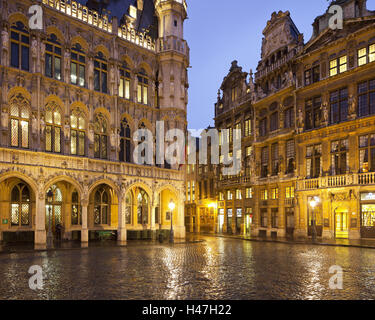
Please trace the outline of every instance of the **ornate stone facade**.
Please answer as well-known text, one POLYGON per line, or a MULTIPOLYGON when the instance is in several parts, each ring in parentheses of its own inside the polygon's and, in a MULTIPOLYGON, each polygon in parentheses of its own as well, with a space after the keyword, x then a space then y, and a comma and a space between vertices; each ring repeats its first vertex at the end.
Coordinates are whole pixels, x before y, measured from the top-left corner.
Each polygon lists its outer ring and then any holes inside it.
POLYGON ((365 1, 342 0, 336 3, 342 6, 344 15, 344 29, 332 30, 328 24, 330 16, 328 12, 315 19, 313 37, 306 44, 287 11, 273 14, 263 33, 262 57, 254 77, 251 70, 250 77, 235 62, 223 82, 215 110, 216 127, 220 129, 240 128, 243 133, 242 145, 243 173, 235 177, 218 176, 219 210, 224 217, 223 231, 264 236, 288 236, 303 237, 312 236, 315 227, 319 238, 358 238, 375 237, 375 157, 374 140, 375 110, 373 101, 375 86, 374 72, 375 54, 375 12, 367 10, 365 1))
POLYGON ((62 225, 64 239, 81 238, 83 243, 107 232, 117 232, 117 239, 122 242, 129 237, 153 237, 158 229, 170 229, 170 217, 168 205, 171 199, 176 203, 173 218, 176 238, 185 238, 184 215, 184 172, 176 167, 171 168, 167 165, 155 166, 141 166, 133 163, 132 154, 136 144, 133 140, 133 133, 139 128, 149 129, 155 136, 156 121, 165 120, 165 128, 186 128, 189 49, 183 37, 183 25, 187 13, 185 0, 137 1, 137 7, 131 6, 121 20, 105 11, 99 13, 77 2, 68 0, 18 1, 1 0, 1 63, 0 67, 1 87, 0 186, 1 190, 0 229, 1 239, 34 238, 35 244, 44 245, 50 221, 54 232, 57 224, 62 225), (37 3, 43 7, 43 30, 30 30, 27 15, 29 7, 37 3), (152 24, 141 28, 142 20, 148 15, 152 24), (48 199, 47 194, 50 189, 54 197, 48 199))

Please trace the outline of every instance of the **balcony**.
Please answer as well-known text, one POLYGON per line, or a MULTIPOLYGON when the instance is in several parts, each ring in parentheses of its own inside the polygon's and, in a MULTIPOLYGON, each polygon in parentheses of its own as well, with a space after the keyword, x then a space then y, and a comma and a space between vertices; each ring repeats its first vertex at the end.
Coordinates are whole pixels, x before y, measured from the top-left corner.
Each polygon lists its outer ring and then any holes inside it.
POLYGON ((304 179, 297 182, 297 186, 299 191, 306 190, 313 190, 321 188, 337 188, 349 186, 375 185, 375 172, 369 172, 371 173, 349 174, 342 175, 321 177, 312 179, 304 179))
POLYGON ((228 187, 245 184, 250 182, 250 178, 248 177, 234 177, 232 178, 225 178, 219 181, 218 185, 220 186, 218 187, 228 187))
POLYGON ((167 36, 163 38, 157 40, 156 50, 158 54, 159 53, 171 51, 175 51, 187 56, 189 56, 189 52, 190 50, 188 46, 186 41, 179 38, 175 36, 171 35, 172 36, 167 36))

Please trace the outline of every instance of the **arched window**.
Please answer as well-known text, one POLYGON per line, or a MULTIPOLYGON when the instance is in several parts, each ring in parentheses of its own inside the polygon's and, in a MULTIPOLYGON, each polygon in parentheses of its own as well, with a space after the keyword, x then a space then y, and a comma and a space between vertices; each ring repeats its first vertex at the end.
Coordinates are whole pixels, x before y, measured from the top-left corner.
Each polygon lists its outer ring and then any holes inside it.
POLYGON ((61 80, 61 55, 62 53, 61 44, 58 40, 55 34, 51 34, 47 40, 46 44, 45 65, 45 75, 48 77, 53 78, 59 80, 61 80))
POLYGON ((10 130, 11 146, 14 147, 29 148, 29 124, 30 114, 29 101, 24 98, 22 94, 18 94, 18 95, 12 98, 10 104, 10 116, 11 120, 10 130))
POLYGON ((94 63, 94 90, 104 93, 107 93, 107 61, 105 57, 102 52, 99 51, 95 58, 94 63))
POLYGON ((86 128, 85 117, 84 113, 80 110, 76 109, 72 111, 71 118, 71 154, 73 155, 84 156, 85 154, 85 130, 86 128))
POLYGON ((47 191, 47 195, 51 189, 53 194, 52 201, 53 202, 48 202, 48 196, 46 196, 46 229, 47 231, 49 227, 50 219, 51 219, 52 232, 54 232, 56 227, 56 225, 60 224, 61 225, 63 223, 62 218, 62 201, 63 203, 62 193, 60 189, 55 185, 54 185, 47 191))
POLYGON ((120 68, 120 77, 119 92, 119 96, 128 100, 130 100, 130 83, 131 79, 130 70, 125 61, 122 66, 120 68))
POLYGON ((108 188, 104 186, 100 186, 96 192, 95 194, 94 203, 94 221, 95 225, 106 225, 110 224, 110 197, 108 192, 108 188))
POLYGON ((80 45, 81 44, 76 43, 71 49, 71 83, 78 86, 85 87, 85 78, 86 62, 85 53, 80 45))
POLYGON ((59 107, 54 103, 50 103, 52 104, 47 105, 45 118, 46 124, 46 151, 50 152, 61 153, 61 135, 62 131, 61 120, 61 115, 59 107))
POLYGON ((140 224, 144 224, 142 225, 148 224, 148 213, 149 207, 148 209, 149 202, 149 198, 146 192, 142 189, 140 189, 137 198, 137 223, 140 224))
POLYGON ((31 203, 30 202, 31 200, 29 188, 23 183, 19 183, 19 184, 13 187, 11 194, 11 214, 10 212, 11 220, 11 226, 29 226, 30 224, 31 203))
POLYGON ((72 208, 71 215, 71 224, 74 225, 80 225, 82 224, 81 215, 81 211, 79 199, 79 195, 77 191, 75 189, 72 194, 72 205, 71 210, 72 208))
POLYGON ((127 162, 127 163, 131 162, 131 132, 129 124, 127 120, 123 119, 121 123, 120 140, 120 161, 127 162))
POLYGON ((107 147, 108 143, 107 126, 107 122, 105 118, 102 114, 98 114, 96 117, 94 125, 94 154, 95 158, 104 159, 108 158, 107 157, 107 147))
POLYGON ((126 194, 125 203, 126 203, 125 212, 126 224, 131 224, 132 222, 133 204, 133 197, 131 193, 132 192, 128 192, 127 196, 126 194))
POLYGON ((140 103, 146 105, 148 104, 148 86, 149 82, 147 74, 144 69, 141 69, 141 70, 138 75, 138 80, 137 95, 137 99, 138 103, 140 103))
POLYGON ((22 22, 17 22, 11 26, 11 67, 18 68, 29 72, 29 62, 30 42, 29 31, 22 22))

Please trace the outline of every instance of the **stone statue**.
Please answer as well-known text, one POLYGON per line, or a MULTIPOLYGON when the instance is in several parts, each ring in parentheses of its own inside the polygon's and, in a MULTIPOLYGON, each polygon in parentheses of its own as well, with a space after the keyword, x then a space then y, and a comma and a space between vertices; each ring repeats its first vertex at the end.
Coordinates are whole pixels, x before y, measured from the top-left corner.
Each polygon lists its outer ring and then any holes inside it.
POLYGON ((301 132, 303 130, 304 124, 303 113, 302 108, 299 108, 298 113, 298 118, 297 125, 301 132))
POLYGON ((41 44, 41 50, 40 48, 41 56, 41 60, 44 61, 45 59, 45 44, 43 41, 41 44))
POLYGON ((65 122, 64 131, 65 138, 68 142, 70 139, 70 126, 69 121, 67 121, 65 122))
POLYGON ((1 121, 2 127, 3 129, 7 129, 8 127, 9 115, 8 111, 4 108, 3 107, 1 114, 1 121))
POLYGON ((44 116, 42 116, 40 120, 40 131, 42 136, 44 136, 45 128, 46 125, 45 124, 44 116))
POLYGON ((9 36, 8 31, 4 29, 1 33, 2 43, 2 49, 3 57, 3 61, 7 62, 8 60, 8 52, 9 40, 9 36))
POLYGON ((357 97, 354 95, 350 95, 349 100, 349 107, 348 114, 350 115, 354 115, 356 114, 357 104, 357 97))
POLYGON ((66 49, 64 55, 64 59, 65 71, 67 75, 69 75, 70 67, 70 53, 68 49, 66 49))
POLYGON ((116 148, 117 145, 116 140, 117 136, 114 130, 113 129, 110 136, 111 146, 111 147, 116 148))
POLYGON ((115 68, 112 64, 110 71, 109 79, 111 84, 114 84, 115 82, 115 68))
POLYGON ((34 73, 37 71, 37 67, 38 51, 38 42, 34 37, 31 44, 31 48, 32 64, 32 69, 34 73))
POLYGON ((88 131, 88 139, 91 144, 94 143, 94 130, 92 126, 91 125, 88 131))
POLYGON ((328 106, 327 102, 325 102, 322 104, 323 118, 324 119, 322 119, 324 123, 328 124, 329 119, 329 115, 328 106))
POLYGON ((31 128, 33 135, 36 135, 37 133, 37 120, 35 115, 33 112, 31 122, 31 128))

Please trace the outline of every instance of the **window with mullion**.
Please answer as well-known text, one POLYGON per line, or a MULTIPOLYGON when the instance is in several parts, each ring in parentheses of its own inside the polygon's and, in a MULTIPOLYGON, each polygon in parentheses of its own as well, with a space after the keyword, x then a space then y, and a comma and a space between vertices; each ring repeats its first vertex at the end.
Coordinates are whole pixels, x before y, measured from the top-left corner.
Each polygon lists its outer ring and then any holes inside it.
POLYGON ((81 46, 77 43, 72 47, 71 52, 71 83, 73 84, 81 87, 85 87, 86 61, 85 54, 81 46))
POLYGON ((120 97, 125 99, 130 100, 130 84, 131 78, 130 71, 127 66, 128 65, 123 65, 120 69, 120 78, 119 91, 119 95, 120 97))
POLYGON ((375 172, 375 134, 369 134, 371 135, 367 135, 359 137, 359 145, 360 171, 361 173, 374 172, 375 172))
POLYGON ((286 164, 287 168, 286 173, 289 174, 294 172, 295 168, 295 144, 294 140, 288 140, 286 144, 286 164))
POLYGON ((85 127, 86 129, 85 118, 84 116, 80 111, 76 110, 72 113, 70 120, 71 118, 71 154, 73 155, 84 156, 85 154, 85 127))
POLYGON ((10 112, 11 117, 10 118, 10 138, 12 147, 18 147, 26 149, 29 148, 29 125, 30 111, 28 107, 23 105, 19 105, 15 102, 11 103, 10 112))
POLYGON ((345 139, 343 140, 333 141, 331 144, 331 174, 334 175, 339 175, 347 173, 348 167, 349 156, 348 151, 348 141, 349 140, 345 139))
POLYGON ((108 138, 107 131, 107 124, 106 120, 102 114, 98 114, 96 118, 94 125, 94 154, 95 158, 102 159, 107 159, 108 138))
POLYGON ((271 146, 272 162, 272 175, 274 176, 278 175, 279 171, 279 147, 277 143, 271 146))
POLYGON ((321 144, 317 145, 309 146, 307 147, 306 156, 306 174, 308 178, 318 178, 320 175, 321 167, 323 166, 321 165, 322 157, 321 159, 322 153, 322 148, 321 144))
POLYGON ((48 152, 61 153, 61 136, 62 132, 61 119, 61 114, 58 109, 47 108, 45 117, 46 121, 46 136, 45 140, 46 146, 46 151, 48 152))
POLYGON ((305 129, 308 130, 316 128, 319 128, 321 125, 321 97, 317 97, 306 101, 305 108, 305 129))
POLYGON ((131 132, 130 127, 126 119, 125 119, 121 122, 120 141, 120 161, 126 162, 129 163, 131 162, 131 132))
POLYGON ((25 71, 29 71, 29 63, 30 41, 29 33, 28 31, 22 22, 18 22, 11 26, 11 48, 10 63, 11 67, 17 68, 25 71))
POLYGON ((273 112, 275 113, 271 114, 270 119, 270 130, 271 132, 275 131, 279 129, 279 121, 278 112, 273 112))
POLYGON ((338 90, 330 94, 330 122, 331 124, 338 123, 345 121, 348 119, 348 90, 349 89, 345 88, 344 89, 338 90))
POLYGON ((259 133, 261 137, 263 137, 267 135, 267 117, 262 119, 261 119, 259 123, 259 133))
POLYGON ((293 128, 294 126, 294 108, 289 108, 285 110, 284 115, 284 128, 293 128))
POLYGON ((102 52, 99 52, 95 58, 94 63, 94 90, 99 92, 106 93, 107 93, 107 71, 108 69, 107 62, 102 52))
POLYGON ((137 95, 137 99, 138 103, 140 103, 146 105, 148 104, 148 91, 149 81, 147 76, 145 72, 143 71, 141 71, 137 78, 138 80, 137 95))
POLYGON ((53 78, 57 80, 61 80, 61 59, 62 53, 61 44, 59 43, 55 34, 51 34, 46 43, 45 64, 45 75, 48 77, 53 78))
POLYGON ((263 178, 268 176, 269 154, 268 147, 264 147, 262 148, 261 159, 261 177, 263 178))
POLYGON ((340 73, 346 72, 347 70, 347 56, 345 55, 338 58, 334 59, 330 61, 330 76, 334 76, 340 73))
POLYGON ((358 85, 358 116, 361 117, 370 115, 375 114, 375 79, 369 81, 363 82, 359 84, 358 85))

